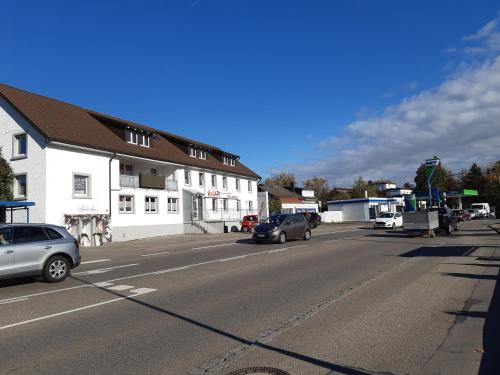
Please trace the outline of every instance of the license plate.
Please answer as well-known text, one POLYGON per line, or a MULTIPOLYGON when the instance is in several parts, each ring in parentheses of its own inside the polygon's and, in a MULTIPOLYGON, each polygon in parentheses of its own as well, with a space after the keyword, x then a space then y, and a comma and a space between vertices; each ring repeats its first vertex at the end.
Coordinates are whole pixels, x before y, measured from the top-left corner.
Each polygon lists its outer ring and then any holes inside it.
POLYGON ((265 237, 265 234, 257 234, 257 237, 261 238, 265 237))

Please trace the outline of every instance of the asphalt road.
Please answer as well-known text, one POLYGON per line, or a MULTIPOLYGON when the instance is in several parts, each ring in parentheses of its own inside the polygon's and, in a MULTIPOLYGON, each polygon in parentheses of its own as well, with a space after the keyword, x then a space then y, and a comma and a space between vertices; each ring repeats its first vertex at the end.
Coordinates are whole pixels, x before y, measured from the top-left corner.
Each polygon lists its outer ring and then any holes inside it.
POLYGON ((485 374, 495 365, 487 355, 492 345, 485 338, 492 336, 484 327, 497 327, 489 314, 500 265, 500 236, 487 226, 497 221, 485 220, 464 223, 459 232, 435 238, 409 238, 399 231, 374 230, 362 225, 324 225, 314 231, 311 241, 291 241, 284 245, 272 244, 254 245, 245 234, 156 238, 82 250, 83 262, 64 283, 48 284, 32 279, 0 282, 0 373, 16 374, 227 374, 246 367, 263 366, 277 368, 292 374, 485 374))

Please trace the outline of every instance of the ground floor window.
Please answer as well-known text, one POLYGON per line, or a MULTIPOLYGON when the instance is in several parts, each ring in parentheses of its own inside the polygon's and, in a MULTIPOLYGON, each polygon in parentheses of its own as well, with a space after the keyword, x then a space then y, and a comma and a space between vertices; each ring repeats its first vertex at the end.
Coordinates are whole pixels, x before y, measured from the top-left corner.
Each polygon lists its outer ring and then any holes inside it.
POLYGON ((223 210, 226 211, 228 211, 228 199, 222 199, 223 206, 223 210))
POLYGON ((73 196, 77 198, 86 198, 90 197, 90 176, 85 174, 78 174, 74 173, 73 176, 73 196))
POLYGON ((236 208, 238 212, 241 210, 241 204, 240 200, 236 200, 236 208))
POLYGON ((212 198, 212 207, 213 211, 217 211, 218 207, 217 200, 217 198, 212 198))
POLYGON ((178 211, 178 198, 168 198, 168 213, 177 213, 178 211))
POLYGON ((148 196, 146 196, 145 199, 145 212, 148 213, 158 213, 158 197, 148 196))
POLYGON ((253 201, 248 201, 248 210, 253 210, 253 201))
POLYGON ((14 186, 14 194, 15 198, 26 198, 27 196, 27 175, 25 174, 15 175, 14 186))
POLYGON ((120 195, 119 198, 119 212, 122 213, 134 213, 134 196, 130 195, 120 195))

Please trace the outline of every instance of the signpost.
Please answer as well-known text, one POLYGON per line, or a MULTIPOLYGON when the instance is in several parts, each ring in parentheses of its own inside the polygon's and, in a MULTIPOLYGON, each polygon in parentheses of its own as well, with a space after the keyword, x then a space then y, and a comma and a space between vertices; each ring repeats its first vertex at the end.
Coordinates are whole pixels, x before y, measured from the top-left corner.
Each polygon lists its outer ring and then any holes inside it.
POLYGON ((429 203, 429 207, 433 206, 432 205, 432 186, 431 181, 434 174, 435 170, 440 163, 440 159, 436 156, 433 157, 435 158, 425 160, 425 170, 427 178, 428 191, 429 203))

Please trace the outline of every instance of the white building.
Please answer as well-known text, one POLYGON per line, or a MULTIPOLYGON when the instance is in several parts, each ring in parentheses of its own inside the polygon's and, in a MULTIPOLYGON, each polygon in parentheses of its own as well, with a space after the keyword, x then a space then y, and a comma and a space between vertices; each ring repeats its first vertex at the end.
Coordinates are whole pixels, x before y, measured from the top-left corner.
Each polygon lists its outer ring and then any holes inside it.
POLYGON ((402 211, 404 204, 404 198, 375 198, 363 198, 343 200, 327 201, 328 212, 335 212, 335 214, 328 215, 333 219, 324 221, 332 222, 370 221, 374 219, 379 212, 391 212, 402 211))
MULTIPOLYGON (((16 200, 26 200, 36 202, 30 211, 32 221, 63 225, 67 225, 75 236, 92 243, 111 231, 114 242, 154 236, 198 232, 219 232, 237 225, 243 215, 257 213, 257 181, 261 178, 240 162, 239 157, 216 147, 162 131, 0 84, 0 147, 15 173, 14 195, 16 200)), ((13 221, 21 221, 26 219, 21 213, 13 221)))

